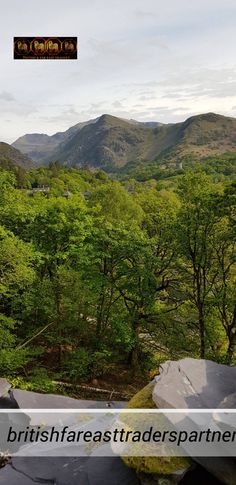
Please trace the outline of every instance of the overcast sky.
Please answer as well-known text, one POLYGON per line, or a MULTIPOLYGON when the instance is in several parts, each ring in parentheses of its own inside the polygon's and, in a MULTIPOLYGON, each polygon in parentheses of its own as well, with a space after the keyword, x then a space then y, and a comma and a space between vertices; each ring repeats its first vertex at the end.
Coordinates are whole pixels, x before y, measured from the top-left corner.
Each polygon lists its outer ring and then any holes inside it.
POLYGON ((21 135, 35 132, 52 134, 64 130, 77 123, 107 113, 122 117, 147 121, 176 122, 198 113, 212 111, 236 117, 236 53, 236 0, 51 0, 29 1, 9 0, 1 5, 0 34, 0 141, 12 142, 21 135), (56 35, 78 36, 80 53, 77 61, 60 61, 12 60, 13 36, 56 35))

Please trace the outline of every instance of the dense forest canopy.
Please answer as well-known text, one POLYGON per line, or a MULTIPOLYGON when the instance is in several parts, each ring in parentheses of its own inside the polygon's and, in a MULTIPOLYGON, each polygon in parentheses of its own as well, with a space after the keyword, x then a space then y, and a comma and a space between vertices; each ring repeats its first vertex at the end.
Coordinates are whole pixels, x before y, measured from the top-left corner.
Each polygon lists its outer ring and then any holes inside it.
POLYGON ((0 172, 0 350, 1 374, 22 382, 39 382, 50 389, 50 383, 55 377, 73 382, 89 381, 121 367, 131 369, 133 374, 146 373, 155 369, 162 359, 189 356, 210 358, 218 362, 235 363, 236 337, 236 250, 236 183, 231 181, 235 165, 231 157, 226 157, 220 166, 218 158, 212 165, 208 159, 200 166, 178 169, 169 177, 157 176, 141 177, 138 171, 115 180, 103 172, 63 168, 56 162, 47 167, 27 171, 14 167, 3 167, 0 172))

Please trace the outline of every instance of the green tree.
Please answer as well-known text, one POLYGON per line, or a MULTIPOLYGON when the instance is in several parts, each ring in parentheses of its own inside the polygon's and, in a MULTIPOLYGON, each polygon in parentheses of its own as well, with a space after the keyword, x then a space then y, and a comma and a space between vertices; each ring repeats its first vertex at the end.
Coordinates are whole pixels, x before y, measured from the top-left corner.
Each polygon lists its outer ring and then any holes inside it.
POLYGON ((203 173, 193 173, 189 172, 179 181, 179 193, 181 201, 181 208, 178 215, 178 220, 176 231, 178 241, 179 267, 181 273, 182 287, 185 293, 185 299, 189 300, 196 312, 200 346, 200 354, 201 358, 205 358, 206 348, 206 321, 211 308, 211 295, 214 281, 218 272, 218 266, 214 264, 215 258, 215 234, 217 219, 215 207, 216 193, 216 189, 208 177, 203 173), (211 270, 214 268, 215 273, 211 270))
POLYGON ((0 317, 0 358, 1 368, 7 371, 13 371, 24 362, 24 352, 15 352, 15 348, 17 343, 17 322, 15 319, 15 303, 18 297, 22 296, 27 289, 34 281, 35 273, 33 268, 34 254, 32 247, 22 241, 11 233, 0 226, 0 317))
POLYGON ((235 217, 236 199, 236 187, 233 183, 231 186, 227 187, 224 194, 218 198, 218 211, 221 217, 217 227, 217 232, 215 240, 216 262, 218 269, 217 277, 214 280, 213 290, 214 294, 214 304, 218 312, 219 317, 226 334, 227 342, 226 362, 230 364, 233 358, 236 346, 236 302, 235 298, 236 294, 236 221, 235 217))

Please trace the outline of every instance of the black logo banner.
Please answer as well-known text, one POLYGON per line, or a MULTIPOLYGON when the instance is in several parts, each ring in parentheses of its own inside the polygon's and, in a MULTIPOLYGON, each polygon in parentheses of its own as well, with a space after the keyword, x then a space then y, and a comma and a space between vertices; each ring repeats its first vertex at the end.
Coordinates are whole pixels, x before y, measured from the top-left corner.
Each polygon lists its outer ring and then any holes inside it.
POLYGON ((14 59, 52 59, 58 60, 69 59, 77 59, 78 45, 77 37, 14 37, 14 59))

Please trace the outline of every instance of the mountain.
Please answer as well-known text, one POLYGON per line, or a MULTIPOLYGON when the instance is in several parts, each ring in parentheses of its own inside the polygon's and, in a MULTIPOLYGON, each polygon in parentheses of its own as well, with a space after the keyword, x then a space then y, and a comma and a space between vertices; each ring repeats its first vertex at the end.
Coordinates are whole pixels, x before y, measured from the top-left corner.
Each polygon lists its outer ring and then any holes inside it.
POLYGON ((29 157, 26 155, 21 153, 19 150, 8 144, 3 142, 0 142, 0 168, 9 169, 16 167, 20 167, 24 169, 27 169, 33 166, 33 164, 29 157))
POLYGON ((108 168, 112 166, 122 166, 128 161, 138 158, 140 160, 145 160, 153 156, 152 149, 154 135, 151 128, 159 126, 159 123, 153 122, 144 123, 133 120, 125 120, 108 115, 103 115, 99 118, 75 125, 65 132, 60 132, 50 136, 43 134, 28 134, 18 139, 13 143, 13 147, 19 149, 22 153, 26 154, 39 164, 45 164, 57 160, 69 166, 84 166, 108 168))
POLYGON ((72 138, 74 134, 78 133, 83 127, 91 123, 95 123, 96 119, 85 122, 82 122, 75 125, 64 132, 58 132, 51 136, 44 134, 27 134, 17 139, 12 145, 14 147, 19 150, 24 154, 26 154, 34 161, 39 164, 43 164, 54 159, 54 153, 57 149, 61 143, 66 143, 72 138))
POLYGON ((162 153, 162 156, 167 156, 167 158, 181 158, 187 155, 193 155, 201 159, 208 156, 217 155, 229 152, 236 152, 236 119, 212 113, 208 113, 191 117, 184 122, 179 124, 173 125, 169 130, 172 134, 173 138, 172 142, 165 152, 167 153, 162 153))
POLYGON ((153 157, 153 148, 155 136, 153 130, 149 129, 141 123, 137 125, 125 120, 108 115, 102 115, 94 124, 90 124, 84 127, 66 142, 59 145, 57 150, 54 154, 54 158, 70 166, 76 165, 107 169, 108 170, 114 167, 122 166, 132 160, 147 160, 153 157))
POLYGON ((236 152, 236 119, 227 117, 212 113, 208 113, 191 117, 184 122, 164 125, 156 122, 143 123, 132 120, 126 120, 105 114, 98 118, 84 123, 79 123, 65 132, 59 133, 52 136, 36 134, 23 136, 14 142, 13 146, 29 156, 39 164, 45 164, 57 160, 67 166, 100 168, 110 171, 123 166, 130 162, 144 163, 152 161, 166 162, 171 164, 190 155, 200 159, 208 156, 222 154, 228 152, 236 152))

